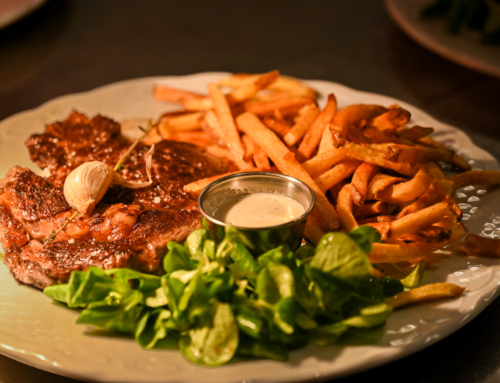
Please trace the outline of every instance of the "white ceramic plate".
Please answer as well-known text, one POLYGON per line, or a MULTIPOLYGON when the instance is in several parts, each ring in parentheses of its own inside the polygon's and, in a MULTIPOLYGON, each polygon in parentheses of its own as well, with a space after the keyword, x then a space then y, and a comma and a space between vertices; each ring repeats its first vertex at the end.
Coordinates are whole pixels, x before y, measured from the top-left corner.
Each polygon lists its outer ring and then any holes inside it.
POLYGON ((441 18, 435 18, 423 19, 419 17, 420 13, 424 6, 432 2, 434 0, 385 0, 385 4, 389 14, 399 27, 407 34, 421 45, 454 62, 472 69, 495 76, 500 77, 500 45, 486 45, 480 43, 480 36, 479 32, 470 30, 464 28, 459 35, 452 35, 447 32, 447 24, 445 20, 441 18))
POLYGON ((5 27, 26 16, 41 6, 47 0, 2 0, 0 3, 0 28, 5 27))
MULTIPOLYGON (((293 382, 340 377, 383 364, 423 349, 460 328, 484 309, 497 295, 500 266, 498 261, 450 256, 441 261, 438 267, 427 273, 425 282, 449 281, 467 287, 466 293, 458 299, 432 303, 395 312, 381 332, 381 337, 373 344, 327 347, 308 347, 291 353, 291 359, 285 363, 263 360, 237 362, 216 368, 205 368, 189 363, 175 350, 143 350, 133 340, 115 336, 106 336, 89 326, 75 324, 77 313, 54 303, 39 291, 16 283, 4 266, 0 266, 0 353, 30 365, 62 375, 95 381, 196 383, 203 377, 204 382, 293 382)), ((33 168, 23 143, 31 133, 42 131, 45 123, 65 118, 73 108, 91 115, 101 113, 119 120, 155 118, 175 105, 155 101, 152 96, 153 86, 161 83, 188 90, 204 92, 207 84, 220 78, 223 73, 203 73, 184 77, 161 77, 132 80, 109 85, 86 93, 66 96, 51 101, 36 109, 13 116, 0 123, 0 177, 14 164, 33 168)), ((473 145, 464 133, 441 123, 414 107, 384 96, 356 91, 334 83, 322 81, 307 81, 320 92, 323 106, 326 94, 334 92, 341 106, 354 103, 375 103, 387 106, 398 103, 412 112, 414 123, 437 128, 436 137, 466 156, 477 167, 483 169, 498 169, 498 164, 491 155, 473 145)), ((460 191, 458 198, 465 213, 464 219, 472 232, 495 236, 500 235, 500 193, 479 188, 460 191)))

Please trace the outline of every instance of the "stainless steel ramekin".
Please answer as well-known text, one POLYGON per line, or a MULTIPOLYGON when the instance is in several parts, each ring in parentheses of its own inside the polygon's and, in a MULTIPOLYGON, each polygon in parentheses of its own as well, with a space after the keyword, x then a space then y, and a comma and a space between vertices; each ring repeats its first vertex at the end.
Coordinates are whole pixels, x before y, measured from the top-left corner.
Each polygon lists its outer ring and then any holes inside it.
POLYGON ((291 221, 278 225, 259 228, 252 228, 240 226, 234 226, 249 237, 255 247, 255 252, 260 254, 281 245, 286 244, 293 250, 299 247, 303 236, 307 217, 314 207, 315 201, 315 195, 307 184, 293 177, 277 173, 261 172, 245 172, 234 174, 218 179, 206 187, 201 193, 198 199, 198 205, 201 212, 210 223, 219 227, 225 227, 224 217, 228 208, 246 195, 260 192, 281 194, 298 202, 304 207, 305 212, 299 217, 291 221))

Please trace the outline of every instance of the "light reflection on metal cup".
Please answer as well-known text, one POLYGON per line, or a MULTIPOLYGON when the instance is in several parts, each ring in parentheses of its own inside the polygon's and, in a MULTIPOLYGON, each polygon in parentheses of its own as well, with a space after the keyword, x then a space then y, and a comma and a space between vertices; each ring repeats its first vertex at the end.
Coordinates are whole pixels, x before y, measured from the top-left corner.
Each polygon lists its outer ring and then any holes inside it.
POLYGON ((256 256, 281 245, 286 244, 293 250, 299 247, 303 236, 307 217, 314 207, 315 195, 308 185, 293 177, 277 173, 261 172, 244 172, 230 175, 219 179, 210 184, 203 190, 198 199, 198 205, 201 212, 212 225, 223 229, 226 225, 225 215, 230 207, 249 194, 258 193, 275 193, 283 195, 300 203, 304 208, 305 212, 299 217, 291 221, 278 225, 254 228, 235 226, 238 230, 243 232, 252 242, 255 247, 254 252, 256 256))

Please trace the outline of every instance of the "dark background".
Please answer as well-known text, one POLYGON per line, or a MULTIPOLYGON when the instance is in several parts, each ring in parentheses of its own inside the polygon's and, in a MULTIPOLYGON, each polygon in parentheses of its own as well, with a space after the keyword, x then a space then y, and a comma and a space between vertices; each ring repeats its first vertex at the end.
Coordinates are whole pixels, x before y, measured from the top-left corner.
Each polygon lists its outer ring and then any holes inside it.
MULTIPOLYGON (((400 31, 387 14, 382 1, 368 0, 344 1, 183 1, 175 2, 160 0, 137 1, 129 0, 50 0, 34 13, 0 31, 0 120, 19 112, 36 107, 57 96, 86 91, 105 84, 132 78, 162 75, 179 75, 210 71, 261 72, 277 69, 283 74, 300 78, 330 80, 356 89, 388 95, 419 107, 440 120, 464 130, 476 143, 500 159, 500 80, 459 66, 440 57, 420 46, 400 31)), ((344 383, 375 381, 414 383, 419 382, 500 382, 500 301, 497 300, 469 324, 449 337, 418 353, 397 362, 340 380, 344 383)), ((67 383, 77 381, 44 372, 0 356, 0 383, 54 382, 67 383)))

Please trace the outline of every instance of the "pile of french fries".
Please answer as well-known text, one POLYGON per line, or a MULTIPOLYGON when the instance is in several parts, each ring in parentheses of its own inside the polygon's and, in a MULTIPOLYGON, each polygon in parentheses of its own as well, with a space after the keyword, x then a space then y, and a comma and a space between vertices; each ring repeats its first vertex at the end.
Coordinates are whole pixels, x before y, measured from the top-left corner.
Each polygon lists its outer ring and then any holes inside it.
MULTIPOLYGON (((381 234, 384 243, 374 244, 370 259, 374 265, 416 265, 422 261, 431 262, 433 252, 462 239, 468 232, 460 221, 462 214, 454 197, 456 189, 470 185, 500 185, 500 171, 472 171, 468 162, 448 148, 431 138, 433 127, 409 126, 411 113, 398 105, 385 106, 362 104, 351 105, 338 109, 336 96, 330 93, 322 110, 318 105, 315 91, 298 80, 278 75, 278 70, 260 75, 236 74, 209 85, 207 94, 200 94, 159 85, 154 90, 154 96, 159 100, 181 104, 184 110, 163 114, 144 141, 150 145, 164 139, 190 142, 206 148, 209 153, 227 159, 232 173, 243 171, 277 171, 297 178, 309 185, 316 195, 316 205, 306 225, 305 237, 316 244, 327 231, 351 230, 361 225, 373 225, 381 234), (445 162, 461 173, 447 179, 440 166, 445 162)), ((470 255, 500 256, 500 241, 478 236, 468 236, 462 248, 463 253, 470 255)), ((461 295, 463 290, 454 285, 440 283, 433 289, 427 287, 400 299, 414 301, 461 295)), ((185 186, 185 191, 196 197, 210 183, 228 173, 194 182, 185 186)))

